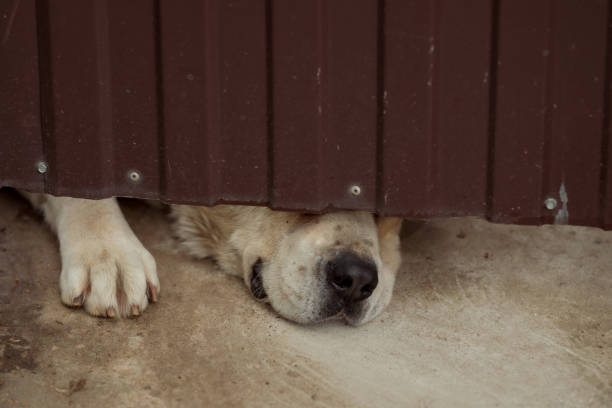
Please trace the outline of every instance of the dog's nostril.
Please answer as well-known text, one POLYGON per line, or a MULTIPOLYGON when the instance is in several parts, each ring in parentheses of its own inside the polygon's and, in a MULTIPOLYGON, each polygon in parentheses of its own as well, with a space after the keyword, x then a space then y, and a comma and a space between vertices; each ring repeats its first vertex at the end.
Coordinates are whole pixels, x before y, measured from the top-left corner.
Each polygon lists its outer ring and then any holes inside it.
POLYGON ((327 263, 327 277, 328 281, 338 295, 342 296, 346 301, 357 302, 366 299, 372 294, 378 283, 377 270, 375 265, 371 262, 366 261, 351 252, 345 252, 327 263))
POLYGON ((372 286, 373 285, 365 285, 361 290, 362 295, 366 296, 367 297, 371 295, 374 289, 372 286))
POLYGON ((353 280, 351 277, 347 276, 337 276, 336 279, 332 279, 331 283, 336 289, 341 291, 343 290, 350 289, 350 288, 353 284, 353 280))

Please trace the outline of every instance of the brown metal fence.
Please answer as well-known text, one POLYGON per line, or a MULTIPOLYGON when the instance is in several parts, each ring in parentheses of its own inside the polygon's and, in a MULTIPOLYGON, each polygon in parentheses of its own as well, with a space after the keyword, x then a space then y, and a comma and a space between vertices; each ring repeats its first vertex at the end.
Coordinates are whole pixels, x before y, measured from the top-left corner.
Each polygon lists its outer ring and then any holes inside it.
POLYGON ((338 208, 362 209, 413 217, 476 215, 502 222, 537 223, 554 222, 612 227, 612 177, 610 165, 610 4, 604 0, 211 0, 98 0, 0 0, 0 185, 94 199, 113 195, 163 199, 168 202, 210 204, 223 202, 265 204, 274 208, 316 211, 338 208))

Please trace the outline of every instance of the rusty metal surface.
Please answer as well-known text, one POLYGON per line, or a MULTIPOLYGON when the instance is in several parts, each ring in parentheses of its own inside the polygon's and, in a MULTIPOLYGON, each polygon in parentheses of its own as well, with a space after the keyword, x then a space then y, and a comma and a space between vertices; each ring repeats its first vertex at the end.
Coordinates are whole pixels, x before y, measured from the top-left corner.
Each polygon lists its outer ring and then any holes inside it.
POLYGON ((96 199, 112 195, 162 199, 166 202, 212 204, 223 202, 269 205, 274 208, 316 211, 344 208, 415 217, 467 215, 485 216, 494 221, 535 224, 557 222, 612 228, 612 176, 610 166, 610 1, 386 0, 184 0, 134 0, 129 2, 82 0, 0 0, 0 185, 96 199), (557 201, 552 211, 543 204, 548 197, 557 201), (41 160, 49 166, 43 174, 36 169, 41 160))

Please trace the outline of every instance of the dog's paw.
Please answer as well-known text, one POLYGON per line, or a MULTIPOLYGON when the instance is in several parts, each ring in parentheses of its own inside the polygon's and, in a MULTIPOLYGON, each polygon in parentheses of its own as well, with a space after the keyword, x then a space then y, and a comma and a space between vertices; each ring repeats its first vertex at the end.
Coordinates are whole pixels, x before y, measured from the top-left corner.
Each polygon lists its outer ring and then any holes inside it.
POLYGON ((62 269, 60 279, 61 300, 67 305, 73 307, 84 307, 87 312, 95 316, 118 317, 134 317, 140 315, 146 308, 149 302, 157 301, 160 289, 155 260, 133 234, 115 233, 101 238, 87 238, 80 241, 71 241, 67 248, 62 248, 62 269))

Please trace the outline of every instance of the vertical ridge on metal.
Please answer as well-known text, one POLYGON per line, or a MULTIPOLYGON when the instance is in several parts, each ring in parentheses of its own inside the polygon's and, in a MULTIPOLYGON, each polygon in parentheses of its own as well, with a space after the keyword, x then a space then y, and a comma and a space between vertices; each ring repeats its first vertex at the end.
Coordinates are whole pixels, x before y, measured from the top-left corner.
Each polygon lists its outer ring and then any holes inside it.
POLYGON ((33 191, 42 191, 44 187, 44 175, 37 171, 37 163, 44 159, 41 131, 40 104, 38 69, 39 67, 37 29, 37 13, 35 0, 1 0, 0 5, 0 178, 0 185, 14 186, 33 191))
POLYGON ((612 229, 612 152, 610 149, 610 139, 612 135, 612 49, 612 5, 609 0, 607 3, 607 31, 606 44, 605 79, 603 83, 603 92, 604 94, 602 130, 601 159, 600 194, 600 214, 599 225, 606 229, 612 229))

